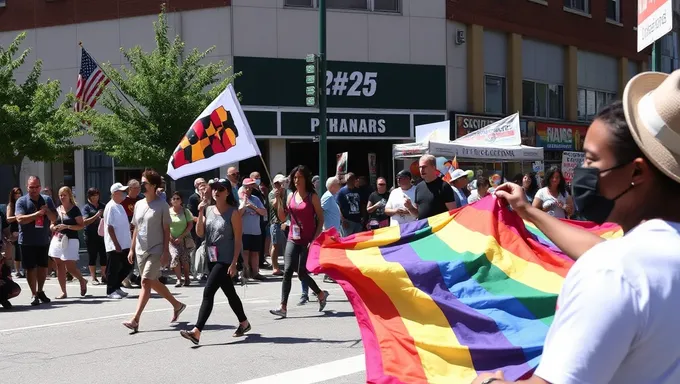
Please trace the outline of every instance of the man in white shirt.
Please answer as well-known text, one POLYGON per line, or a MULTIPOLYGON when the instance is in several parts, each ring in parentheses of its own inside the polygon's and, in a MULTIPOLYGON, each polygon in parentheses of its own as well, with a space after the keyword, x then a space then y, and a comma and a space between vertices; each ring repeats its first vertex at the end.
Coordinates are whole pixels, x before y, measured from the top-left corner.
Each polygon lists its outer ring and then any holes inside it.
POLYGON ((417 220, 417 216, 408 209, 406 205, 407 201, 411 202, 411 207, 415 198, 415 188, 412 184, 412 176, 410 172, 402 169, 396 176, 399 187, 395 188, 390 194, 385 208, 385 212, 390 218, 390 226, 396 226, 417 220))
POLYGON ((132 265, 128 261, 128 255, 131 244, 130 224, 125 209, 121 204, 125 199, 128 187, 124 186, 120 183, 115 183, 110 187, 111 199, 107 204, 105 208, 103 218, 105 246, 108 258, 107 279, 107 297, 113 299, 120 299, 129 295, 121 289, 122 281, 126 278, 132 269, 132 265))

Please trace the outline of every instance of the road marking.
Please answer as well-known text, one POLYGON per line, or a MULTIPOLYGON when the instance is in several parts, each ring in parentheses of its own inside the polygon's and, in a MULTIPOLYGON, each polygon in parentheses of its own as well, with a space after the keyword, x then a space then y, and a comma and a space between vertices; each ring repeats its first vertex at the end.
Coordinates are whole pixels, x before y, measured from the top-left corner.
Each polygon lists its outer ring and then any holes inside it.
POLYGON ((356 356, 291 371, 238 383, 241 384, 268 384, 272 383, 283 384, 291 383, 292 384, 313 384, 365 371, 365 354, 356 356))
MULTIPOLYGON (((123 313, 125 314, 120 314, 89 318, 65 321, 61 322, 28 326, 8 329, 0 330, 0 334, 9 333, 28 330, 71 325, 80 323, 119 318, 123 318, 133 316, 135 313, 123 313)), ((172 310, 172 308, 160 308, 162 309, 147 310, 143 312, 145 314, 172 310)), ((260 297, 247 300, 243 300, 243 302, 248 303, 254 300, 256 301, 264 299, 264 297, 260 297)), ((191 305, 187 305, 187 308, 200 307, 201 304, 193 304, 191 305)), ((228 301, 214 302, 215 305, 228 303, 228 301)))

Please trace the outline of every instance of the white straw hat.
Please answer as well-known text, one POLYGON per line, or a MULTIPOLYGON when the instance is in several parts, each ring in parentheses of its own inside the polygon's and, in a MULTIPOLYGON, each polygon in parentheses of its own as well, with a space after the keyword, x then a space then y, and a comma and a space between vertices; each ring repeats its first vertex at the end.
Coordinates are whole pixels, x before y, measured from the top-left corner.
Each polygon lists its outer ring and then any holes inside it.
POLYGON ((645 72, 637 75, 630 80, 626 86, 623 95, 623 102, 624 112, 631 131, 632 136, 644 154, 656 167, 673 180, 680 183, 680 69, 669 74, 654 72, 645 72))

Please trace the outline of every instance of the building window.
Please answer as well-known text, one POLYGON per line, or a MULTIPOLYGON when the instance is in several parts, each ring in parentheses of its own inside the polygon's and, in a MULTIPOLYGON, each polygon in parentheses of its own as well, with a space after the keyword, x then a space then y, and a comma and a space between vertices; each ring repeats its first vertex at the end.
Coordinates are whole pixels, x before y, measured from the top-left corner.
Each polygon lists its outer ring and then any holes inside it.
POLYGON ((589 0, 564 0, 564 7, 567 8, 578 11, 583 13, 590 14, 589 0))
POLYGON ((614 101, 616 94, 612 92, 599 91, 585 88, 579 88, 577 98, 578 120, 591 121, 600 110, 614 101))
POLYGON ((660 56, 661 62, 660 67, 660 71, 666 73, 670 73, 679 68, 678 41, 678 34, 676 31, 666 35, 660 39, 660 56))
MULTIPOLYGON (((384 12, 401 12, 401 0, 326 0, 327 8, 329 9, 352 10, 384 12)), ((318 7, 318 0, 285 0, 283 5, 290 7, 300 7, 313 8, 318 7)))
POLYGON ((523 80, 523 110, 522 114, 526 116, 540 117, 556 119, 564 119, 564 104, 563 85, 547 84, 538 82, 523 80))
POLYGON ((285 6, 296 7, 314 7, 314 0, 285 0, 284 4, 285 6))
POLYGON ((506 113, 506 83, 505 78, 499 76, 489 75, 485 75, 485 86, 484 90, 485 104, 485 113, 503 115, 506 113))
POLYGON ((617 22, 620 22, 620 0, 607 0, 607 19, 617 22))

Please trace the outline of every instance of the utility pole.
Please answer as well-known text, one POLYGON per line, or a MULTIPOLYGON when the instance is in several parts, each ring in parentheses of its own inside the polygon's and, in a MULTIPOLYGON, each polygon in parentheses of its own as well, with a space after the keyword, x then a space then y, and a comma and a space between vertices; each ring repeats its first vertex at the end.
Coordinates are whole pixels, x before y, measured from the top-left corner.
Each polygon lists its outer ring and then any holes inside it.
POLYGON ((320 123, 319 128, 320 132, 319 139, 319 158, 320 194, 324 193, 326 189, 326 184, 328 166, 327 139, 327 96, 325 83, 327 63, 326 46, 326 0, 318 0, 319 12, 319 72, 318 77, 319 85, 317 88, 319 92, 319 117, 320 123))

